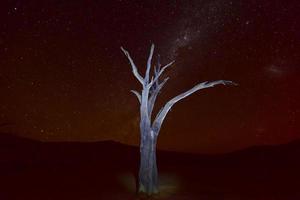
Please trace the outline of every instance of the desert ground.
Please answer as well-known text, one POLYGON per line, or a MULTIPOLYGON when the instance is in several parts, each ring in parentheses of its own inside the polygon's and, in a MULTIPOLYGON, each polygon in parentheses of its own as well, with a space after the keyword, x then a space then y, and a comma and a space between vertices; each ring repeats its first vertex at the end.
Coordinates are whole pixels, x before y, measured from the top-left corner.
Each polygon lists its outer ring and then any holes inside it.
POLYGON ((47 143, 13 136, 1 133, 0 148, 0 200, 64 200, 68 199, 77 200, 89 200, 110 199, 114 200, 141 199, 184 200, 192 199, 215 200, 291 200, 300 199, 300 163, 299 159, 300 151, 300 142, 296 141, 286 144, 274 146, 257 146, 226 154, 212 155, 193 154, 176 152, 157 151, 160 189, 160 194, 150 197, 136 195, 136 188, 139 159, 139 148, 111 141, 88 143, 67 142, 47 143))

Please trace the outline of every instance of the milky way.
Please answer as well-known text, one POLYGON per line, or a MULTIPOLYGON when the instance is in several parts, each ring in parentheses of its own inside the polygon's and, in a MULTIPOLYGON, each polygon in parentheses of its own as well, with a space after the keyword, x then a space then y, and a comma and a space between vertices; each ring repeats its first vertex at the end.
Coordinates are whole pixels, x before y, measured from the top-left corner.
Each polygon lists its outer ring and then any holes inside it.
POLYGON ((223 29, 227 21, 232 20, 237 14, 233 12, 237 5, 233 5, 232 1, 190 1, 183 6, 183 10, 182 14, 178 17, 178 21, 174 24, 172 28, 168 29, 170 37, 167 43, 168 45, 169 51, 168 55, 170 59, 174 59, 178 53, 178 49, 186 47, 192 50, 194 41, 203 42, 206 40, 208 40, 223 29))

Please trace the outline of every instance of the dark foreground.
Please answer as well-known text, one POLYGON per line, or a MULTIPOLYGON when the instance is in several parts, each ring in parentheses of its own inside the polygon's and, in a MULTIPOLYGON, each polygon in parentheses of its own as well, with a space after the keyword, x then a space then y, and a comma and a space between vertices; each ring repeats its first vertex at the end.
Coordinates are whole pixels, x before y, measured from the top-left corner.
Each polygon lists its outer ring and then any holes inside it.
MULTIPOLYGON (((139 197, 135 194, 136 176, 138 171, 139 153, 138 148, 128 146, 113 142, 85 143, 44 143, 1 134, 0 139, 0 200, 88 200, 111 199, 115 200, 142 199, 146 197, 139 197)), ((300 199, 300 142, 293 142, 285 145, 254 147, 229 154, 214 156, 197 155, 171 152, 158 152, 158 163, 161 193, 153 199, 186 200, 190 199, 213 200, 293 200, 300 199)))

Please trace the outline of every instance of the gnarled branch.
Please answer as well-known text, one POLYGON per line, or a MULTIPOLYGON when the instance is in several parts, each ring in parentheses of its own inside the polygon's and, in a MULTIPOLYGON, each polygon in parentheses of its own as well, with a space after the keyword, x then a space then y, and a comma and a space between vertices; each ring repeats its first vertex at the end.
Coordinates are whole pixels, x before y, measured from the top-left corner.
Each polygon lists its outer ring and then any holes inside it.
POLYGON ((231 81, 223 80, 220 80, 216 81, 208 82, 208 81, 198 84, 189 90, 173 98, 166 103, 164 107, 160 110, 155 119, 153 123, 152 128, 155 131, 153 132, 159 133, 159 131, 164 120, 167 114, 172 107, 175 103, 190 95, 199 90, 211 87, 215 87, 214 86, 219 84, 228 85, 237 85, 237 84, 231 81))

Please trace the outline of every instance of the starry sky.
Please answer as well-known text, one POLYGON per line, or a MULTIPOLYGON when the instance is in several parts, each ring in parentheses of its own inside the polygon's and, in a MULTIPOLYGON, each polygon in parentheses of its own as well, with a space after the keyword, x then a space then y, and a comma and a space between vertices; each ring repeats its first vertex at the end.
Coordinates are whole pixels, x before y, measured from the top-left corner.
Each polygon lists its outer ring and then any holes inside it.
POLYGON ((156 112, 169 99, 203 81, 223 79, 236 81, 239 87, 221 86, 200 91, 176 104, 167 116, 160 133, 158 148, 173 150, 206 153, 226 152, 254 145, 283 143, 300 138, 300 97, 299 93, 300 79, 300 18, 299 14, 300 4, 298 0, 260 0, 238 1, 223 0, 147 1, 124 0, 114 1, 79 0, 68 1, 6 0, 0 1, 0 132, 7 132, 44 141, 98 141, 110 139, 130 144, 139 144, 139 111, 137 99, 130 93, 131 89, 141 90, 140 85, 132 74, 129 63, 120 50, 121 45, 130 52, 141 73, 144 73, 146 61, 151 43, 155 44, 155 61, 159 53, 163 65, 175 59, 175 63, 165 74, 171 78, 160 95, 155 108, 156 112))

